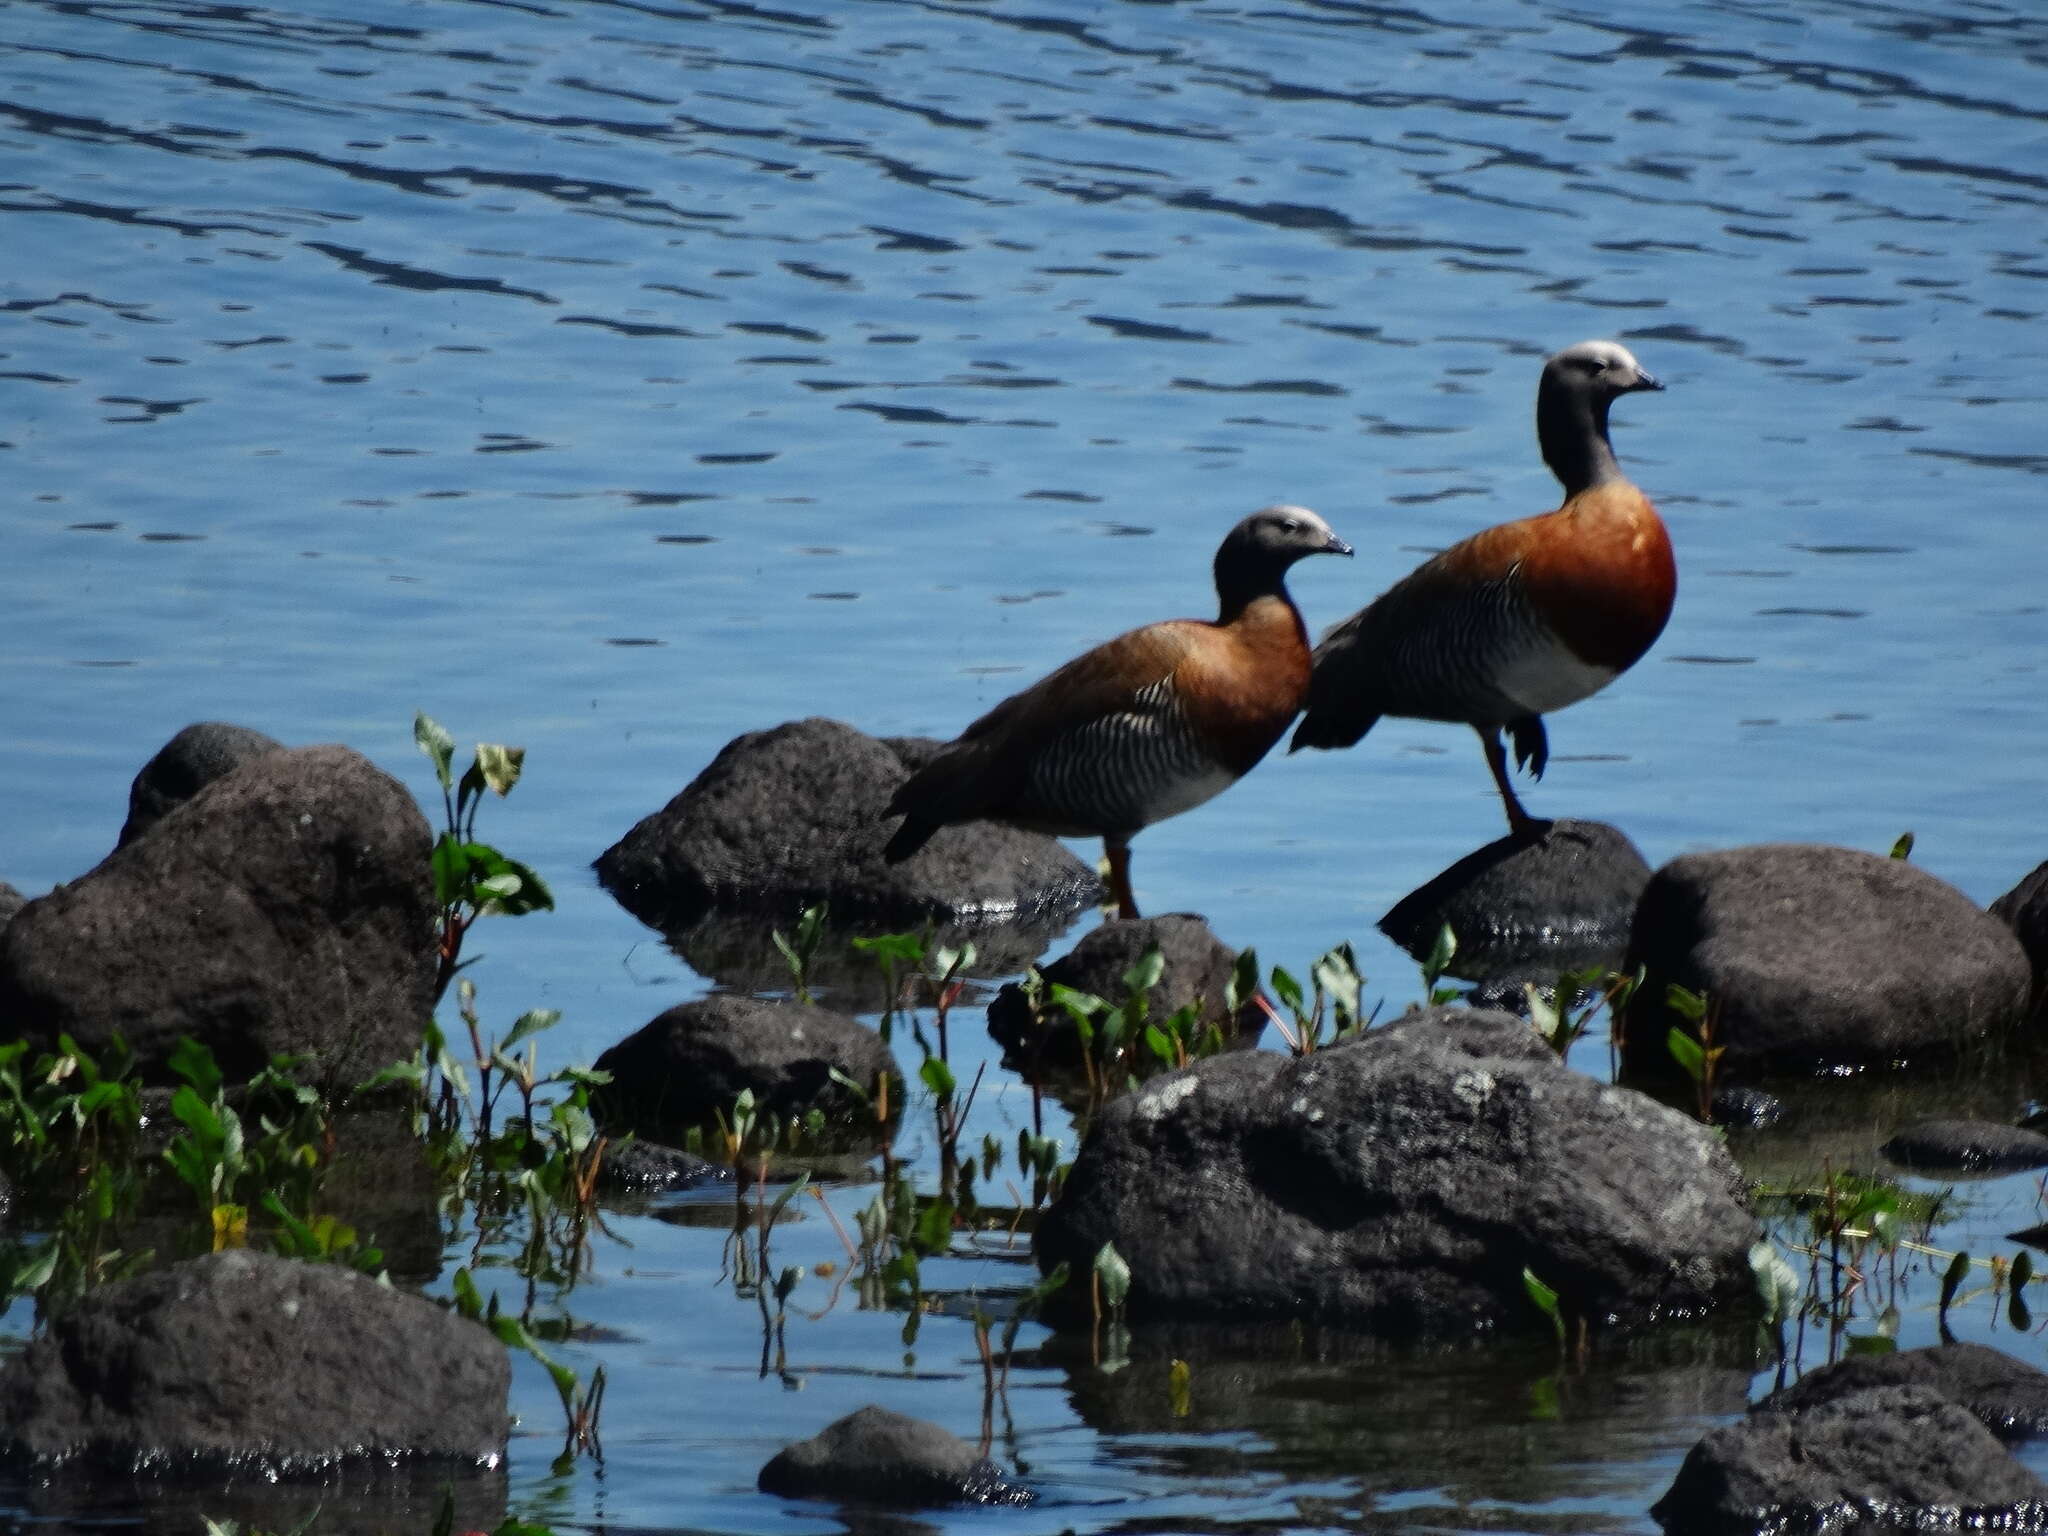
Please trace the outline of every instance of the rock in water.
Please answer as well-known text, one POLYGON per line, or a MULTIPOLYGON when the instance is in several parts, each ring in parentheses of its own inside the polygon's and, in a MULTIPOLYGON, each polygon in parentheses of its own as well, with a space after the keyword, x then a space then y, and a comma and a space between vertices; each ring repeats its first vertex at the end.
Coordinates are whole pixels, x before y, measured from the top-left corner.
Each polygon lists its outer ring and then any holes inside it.
POLYGON ((919 1507, 966 1503, 1020 1505, 1031 1502, 1031 1491, 1005 1479, 998 1468, 966 1442, 940 1426, 870 1404, 838 1420, 812 1438, 789 1445, 762 1467, 757 1479, 761 1491, 781 1496, 906 1507, 919 1507))
POLYGON ((433 1006, 435 908, 429 872, 431 831, 405 787, 347 747, 319 746, 268 753, 215 781, 89 873, 25 906, 0 934, 0 1022, 47 1049, 65 1032, 97 1054, 116 1032, 126 1037, 145 1081, 168 1081, 167 1053, 188 1034, 208 1046, 229 1082, 243 1081, 280 1053, 305 1057, 309 1075, 350 1086, 416 1051, 433 1006))
POLYGON ((1718 1139, 1702 1126, 1634 1091, 1605 1085, 1565 1068, 1524 1022, 1499 1012, 1444 1007, 1412 1014, 1384 1028, 1296 1059, 1251 1052, 1214 1057, 1157 1078, 1105 1107, 1088 1134, 1059 1200, 1041 1220, 1034 1246, 1042 1270, 1064 1261, 1083 1276, 1104 1244, 1112 1242, 1131 1268, 1133 1313, 1222 1318, 1298 1317, 1392 1336, 1450 1338, 1508 1326, 1549 1328, 1527 1296, 1524 1269, 1555 1291, 1567 1317, 1628 1325, 1752 1304, 1755 1286, 1746 1255, 1760 1228, 1743 1199, 1741 1176, 1718 1139))
POLYGON ((595 862, 599 879, 627 911, 663 930, 684 927, 713 907, 742 908, 792 921, 803 908, 823 900, 842 921, 856 916, 912 924, 924 919, 1033 920, 1050 912, 1075 910, 1100 898, 1100 881, 1056 840, 982 821, 944 830, 916 860, 888 865, 881 852, 892 826, 881 819, 892 794, 941 743, 909 740, 879 741, 837 721, 812 718, 737 737, 665 808, 643 819, 595 862))
POLYGON ((2009 1031, 2025 1019, 2032 977, 2027 958, 2009 930, 1947 883, 1901 860, 1825 845, 1775 844, 1680 856, 1655 873, 1638 905, 1626 967, 1646 966, 1648 975, 1628 1011, 1625 1050, 1631 1070, 1664 1071, 1667 1029, 1679 1020, 1663 1004, 1671 983, 1706 994, 1716 1013, 1713 1044, 1724 1049, 1719 1070, 1732 1076, 1776 1070, 1883 1066, 1956 1052, 2009 1031))

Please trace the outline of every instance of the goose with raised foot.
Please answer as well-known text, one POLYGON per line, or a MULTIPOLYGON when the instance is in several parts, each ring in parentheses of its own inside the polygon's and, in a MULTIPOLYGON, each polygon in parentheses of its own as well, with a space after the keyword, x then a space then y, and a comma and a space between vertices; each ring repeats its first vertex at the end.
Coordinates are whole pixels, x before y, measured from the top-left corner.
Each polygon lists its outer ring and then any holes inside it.
POLYGON ((1130 839, 1144 827, 1202 804, 1253 768, 1286 731, 1307 698, 1312 663, 1305 627, 1284 583, 1287 572, 1303 556, 1353 553, 1318 515, 1302 507, 1274 505, 1239 522, 1222 541, 1214 560, 1218 618, 1167 620, 1127 632, 1082 654, 979 718, 897 790, 885 813, 905 818, 883 850, 890 863, 912 856, 944 825, 986 818, 1058 836, 1100 836, 1104 842, 1119 917, 1139 915, 1129 876, 1130 839))
POLYGON ((1309 701, 1289 748, 1353 746, 1383 715, 1465 723, 1477 731, 1514 835, 1532 835, 1544 825, 1525 812, 1510 781, 1502 732, 1512 739, 1517 763, 1540 779, 1549 755, 1543 715, 1593 695, 1640 659, 1662 632, 1673 606, 1676 570, 1668 534, 1651 501, 1621 472, 1608 436, 1609 407, 1621 395, 1664 388, 1619 343, 1596 339, 1567 347, 1546 359, 1537 393, 1537 433, 1543 458, 1565 489, 1556 510, 1486 528, 1432 557, 1359 612, 1330 629, 1316 648, 1309 701))

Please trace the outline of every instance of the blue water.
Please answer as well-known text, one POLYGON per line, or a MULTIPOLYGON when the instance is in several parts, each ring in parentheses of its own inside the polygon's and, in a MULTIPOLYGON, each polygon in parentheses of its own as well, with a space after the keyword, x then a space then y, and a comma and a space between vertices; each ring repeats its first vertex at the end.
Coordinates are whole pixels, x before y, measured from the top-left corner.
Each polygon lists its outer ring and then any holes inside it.
MULTIPOLYGON (((1553 765, 1529 809, 1615 821, 1649 857, 1789 837, 1882 850, 1911 828, 1920 864, 1988 902, 2048 854, 2041 714, 2048 325, 2048 16, 2012 0, 1925 6, 1648 0, 1624 12, 1529 2, 1435 9, 1298 0, 1245 5, 775 0, 771 5, 358 0, 319 8, 0 2, 0 615, 0 876, 33 896, 110 849, 133 771, 180 725, 222 717, 297 743, 348 741, 429 795, 409 721, 423 707, 464 737, 524 744, 529 776, 483 831, 554 878, 560 912, 477 932, 486 1013, 562 1008, 553 1052, 581 1060, 708 984, 594 887, 588 862, 742 731, 822 712, 878 733, 946 734, 1058 661, 1128 625, 1209 607, 1208 558, 1232 520, 1274 499, 1317 507, 1360 552, 1302 566, 1293 587, 1314 627, 1358 607, 1433 547, 1555 500, 1530 424, 1539 357, 1583 336, 1620 336, 1671 389, 1617 408, 1617 451, 1671 523, 1682 589, 1659 646, 1608 692, 1552 720, 1553 765)), ((872 1397, 973 1430, 981 1389, 965 1325, 930 1319, 907 1378, 896 1318, 837 1309, 800 1327, 803 1392, 756 1379, 755 1306, 717 1285, 716 1233, 630 1216, 570 1308, 628 1334, 611 1348, 606 1474, 550 1483, 552 1399, 523 1376, 514 1501, 565 1522, 744 1531, 830 1526, 751 1492, 754 1469, 777 1445, 872 1397)), ((1501 1411, 1480 1441, 1541 1466, 1526 1485, 1286 1454, 1257 1414, 1167 1436, 1088 1418, 1059 1368, 1017 1375, 1009 1407, 1047 1505, 1019 1528, 1108 1530, 1142 1513, 1314 1524, 1412 1508, 1434 1526, 1633 1529, 1700 1427, 1741 1404, 1718 1389, 1607 1436, 1593 1407, 1530 1450, 1525 1411, 1501 1411)), ((1469 731, 1388 720, 1356 751, 1275 759, 1223 798, 1138 840, 1135 879, 1146 911, 1201 910, 1226 940, 1296 968, 1350 939, 1390 1009, 1416 995, 1413 967, 1372 932, 1386 906, 1502 826, 1469 731)), ((1014 1264, 964 1264, 962 1286, 1015 1284, 1014 1264)), ((1014 1083, 976 1110, 1002 1131, 1018 1117, 1014 1083)), ((814 1220, 790 1262, 837 1247, 814 1220)))

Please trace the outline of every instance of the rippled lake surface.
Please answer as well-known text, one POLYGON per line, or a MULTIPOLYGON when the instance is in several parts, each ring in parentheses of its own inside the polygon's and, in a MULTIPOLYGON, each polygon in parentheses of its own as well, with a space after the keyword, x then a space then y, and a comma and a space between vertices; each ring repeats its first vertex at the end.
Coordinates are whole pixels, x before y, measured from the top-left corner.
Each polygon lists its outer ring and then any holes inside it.
MULTIPOLYGON (((1684 850, 1806 838, 1882 851, 1911 828, 1920 864, 1988 902, 2048 854, 2042 714, 2048 415, 2048 15, 2025 3, 1646 0, 1630 7, 769 0, 765 5, 354 1, 326 6, 0 2, 0 795, 0 876, 34 896, 111 848, 134 770, 186 722, 227 718, 295 743, 348 741, 429 795, 411 714, 528 748, 528 777, 484 831, 555 879, 559 913, 478 931, 485 1011, 564 1010, 550 1051, 578 1061, 710 985, 596 889, 588 862, 742 731, 825 713, 877 734, 951 734, 996 699, 1120 628, 1210 606, 1208 559, 1232 520, 1275 499, 1322 510, 1360 555, 1301 567, 1292 585, 1314 628, 1349 613, 1430 551, 1483 524, 1555 504, 1530 419, 1539 358, 1584 336, 1619 336, 1671 389, 1617 407, 1616 448, 1671 524, 1682 588, 1664 639, 1610 691, 1552 720, 1553 765, 1529 809, 1615 821, 1655 865, 1684 850)), ((1108 1374, 1031 1327, 995 1448, 1042 1492, 1034 1511, 932 1516, 933 1528, 1640 1530, 1687 1445, 1743 1406, 1753 1360, 1652 1342, 1555 1391, 1547 1360, 1504 1351, 1416 1369, 1326 1352, 1205 1364, 1191 1417, 1168 1414, 1163 1358, 1108 1374)), ((752 1491, 775 1448, 872 1399, 975 1433, 983 1388, 963 1302, 918 1333, 807 1280, 786 1378, 760 1371, 759 1310, 721 1268, 721 1213, 688 1199, 627 1214, 568 1309, 599 1330, 573 1363, 609 1367, 605 1470, 549 1477, 557 1414, 544 1377, 520 1375, 512 1506, 574 1528, 809 1532, 840 1522, 752 1491)), ((1372 930, 1394 899, 1500 830, 1500 812, 1468 730, 1387 720, 1356 751, 1275 758, 1223 798, 1138 840, 1134 875, 1146 911, 1201 910, 1226 940, 1297 968, 1350 939, 1390 1010, 1416 996, 1414 968, 1372 930)), ((2029 1179, 1979 1187, 1948 1240, 1985 1244, 2040 1217, 2029 1179)), ((1017 1255, 961 1255, 946 1288, 1002 1294, 1027 1276, 1017 1255)), ((1013 1079, 985 1095, 976 1128, 1011 1136, 1025 1112, 1013 1079)), ((811 1265, 839 1250, 816 1218, 777 1257, 811 1265)), ((1906 1341, 1932 1337, 1930 1284, 1904 1303, 1906 1341)), ((1987 1306, 1964 1325, 2040 1363, 1987 1306)))

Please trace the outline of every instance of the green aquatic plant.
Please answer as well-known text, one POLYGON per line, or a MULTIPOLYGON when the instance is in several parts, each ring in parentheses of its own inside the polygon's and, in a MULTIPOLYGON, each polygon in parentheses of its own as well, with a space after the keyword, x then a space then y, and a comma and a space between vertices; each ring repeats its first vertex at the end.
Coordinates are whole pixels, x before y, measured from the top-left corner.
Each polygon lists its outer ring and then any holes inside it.
POLYGON ((553 908, 553 898, 545 882, 528 866, 475 839, 476 820, 486 791, 507 797, 523 772, 524 749, 500 744, 478 743, 472 761, 458 780, 453 773, 455 743, 451 733, 422 711, 414 720, 414 741, 432 763, 443 801, 443 824, 431 854, 434 897, 438 907, 436 999, 442 996, 458 971, 471 962, 462 959, 464 939, 476 920, 488 915, 519 915, 553 908))

